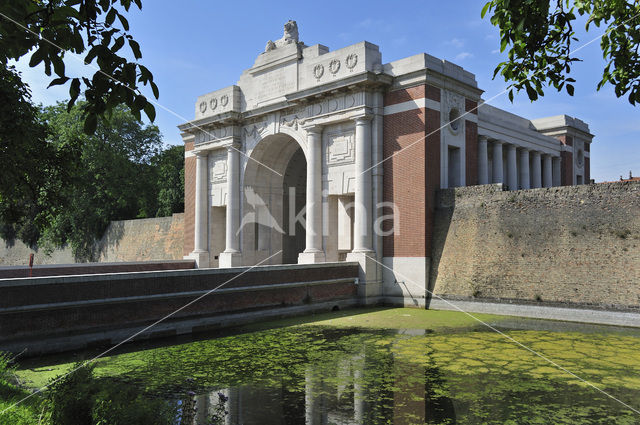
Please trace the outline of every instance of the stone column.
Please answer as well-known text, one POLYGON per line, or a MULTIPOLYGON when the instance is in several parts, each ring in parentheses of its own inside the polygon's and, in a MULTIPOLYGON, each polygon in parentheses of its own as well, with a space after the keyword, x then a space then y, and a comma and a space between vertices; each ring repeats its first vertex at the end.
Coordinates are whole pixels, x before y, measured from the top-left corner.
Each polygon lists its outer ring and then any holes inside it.
POLYGON ((484 185, 489 183, 488 168, 487 142, 487 136, 479 136, 478 141, 478 184, 484 185))
POLYGON ((355 119, 355 182, 353 250, 347 254, 347 261, 359 262, 360 267, 359 274, 360 283, 358 287, 358 293, 365 304, 378 302, 382 287, 378 265, 375 259, 375 254, 372 249, 373 217, 372 193, 371 146, 372 142, 371 135, 371 116, 363 116, 355 119))
POLYGON ((323 249, 322 219, 322 130, 319 126, 306 128, 307 134, 307 177, 306 200, 306 246, 304 252, 299 255, 298 263, 310 263, 325 262, 325 257, 323 249))
POLYGON ((339 236, 339 207, 338 196, 332 195, 327 195, 324 201, 323 217, 325 221, 323 231, 325 242, 325 257, 327 262, 337 262, 339 258, 338 256, 339 236))
POLYGON ((531 187, 534 188, 542 188, 542 181, 541 158, 541 153, 535 150, 532 154, 532 163, 531 178, 532 176, 531 187))
POLYGON ((551 155, 545 154, 543 157, 543 167, 542 175, 543 173, 542 182, 543 187, 547 188, 552 187, 553 183, 552 174, 552 159, 551 155))
POLYGON ((236 146, 232 145, 227 148, 227 195, 226 218, 226 242, 225 251, 221 253, 219 259, 220 267, 227 267, 242 266, 242 261, 240 246, 240 235, 238 234, 240 219, 240 152, 236 146))
POLYGON ((354 252, 368 252, 372 251, 372 215, 371 158, 371 132, 370 123, 371 117, 367 116, 356 118, 355 131, 355 147, 356 151, 355 168, 355 212, 354 235, 354 252))
POLYGON ((530 189, 530 181, 529 158, 529 150, 525 148, 521 148, 520 155, 520 185, 523 190, 530 189))
POLYGON ((508 174, 507 182, 509 190, 518 190, 518 185, 517 162, 517 150, 515 145, 511 144, 508 146, 507 157, 507 176, 508 174))
POLYGON ((195 194, 195 212, 194 235, 194 250, 190 255, 196 262, 198 268, 204 268, 209 267, 208 240, 207 239, 208 207, 207 191, 208 175, 208 152, 196 152, 196 171, 195 194))
POLYGON ((503 142, 499 140, 493 140, 493 162, 492 183, 504 183, 503 172, 503 155, 502 146, 503 142))
POLYGON ((561 185, 561 162, 560 157, 553 156, 552 161, 552 176, 553 186, 556 187, 561 185))

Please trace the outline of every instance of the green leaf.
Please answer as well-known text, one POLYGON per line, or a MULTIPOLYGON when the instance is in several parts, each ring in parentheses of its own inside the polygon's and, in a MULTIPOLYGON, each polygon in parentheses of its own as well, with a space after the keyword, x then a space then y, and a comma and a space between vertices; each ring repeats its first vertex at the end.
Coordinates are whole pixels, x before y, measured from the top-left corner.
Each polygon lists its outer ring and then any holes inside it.
POLYGON ((62 77, 56 78, 53 80, 51 82, 47 87, 48 88, 57 85, 61 85, 65 83, 69 80, 69 78, 65 76, 66 77, 62 77))
POLYGON ((158 99, 159 97, 159 91, 157 85, 152 81, 150 81, 150 84, 155 98, 158 99))
POLYGON ((154 106, 149 102, 147 101, 146 105, 144 107, 144 111, 147 116, 151 122, 155 121, 156 113, 154 106))
POLYGON ((526 84, 525 87, 528 96, 531 101, 533 101, 537 100, 538 96, 538 95, 535 89, 528 84, 526 84))
POLYGON ((506 48, 508 44, 508 40, 506 37, 502 39, 501 43, 500 52, 503 52, 506 48))
POLYGON ((78 97, 80 93, 80 81, 78 78, 74 78, 71 83, 70 86, 69 91, 70 99, 67 106, 67 110, 70 111, 73 105, 78 97))
POLYGON ((115 8, 111 8, 108 12, 105 19, 105 22, 107 26, 111 26, 115 20, 116 14, 117 13, 115 8))
POLYGON ((123 15, 118 13, 118 18, 120 21, 125 31, 129 31, 129 25, 128 21, 123 15))
POLYGON ((29 64, 30 67, 34 67, 38 65, 44 58, 45 54, 42 48, 42 47, 38 49, 32 54, 29 64))
POLYGON ((91 134, 95 133, 97 126, 97 115, 93 113, 89 113, 85 118, 83 129, 86 135, 87 134, 91 134))
POLYGON ((481 11, 481 18, 484 18, 492 3, 493 2, 487 2, 484 6, 481 11))
POLYGON ((129 42, 130 47, 136 59, 141 59, 142 57, 139 44, 134 40, 132 38, 129 42))
POLYGON ((566 87, 567 93, 571 96, 575 95, 574 94, 574 86, 570 84, 567 84, 566 87))
POLYGON ((148 102, 147 102, 146 98, 142 95, 137 95, 139 96, 136 96, 135 100, 132 106, 133 109, 139 111, 143 109, 148 102))
POLYGON ((111 47, 111 51, 114 53, 121 49, 123 47, 125 40, 122 36, 117 38, 116 39, 113 46, 111 47))

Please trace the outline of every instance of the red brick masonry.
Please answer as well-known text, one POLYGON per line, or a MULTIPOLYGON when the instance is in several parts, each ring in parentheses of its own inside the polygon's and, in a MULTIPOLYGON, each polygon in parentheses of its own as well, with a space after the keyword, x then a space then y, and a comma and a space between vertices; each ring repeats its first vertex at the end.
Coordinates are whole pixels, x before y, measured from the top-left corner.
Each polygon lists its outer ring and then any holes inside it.
POLYGON ((9 350, 52 339, 57 341, 75 336, 146 326, 171 313, 210 290, 224 284, 222 287, 171 317, 170 323, 201 318, 223 317, 229 314, 268 310, 279 310, 289 306, 299 306, 343 300, 356 302, 358 267, 356 263, 327 264, 317 265, 267 266, 251 268, 185 270, 24 279, 0 279, 0 290, 3 296, 0 300, 0 350, 9 350))
MULTIPOLYGON (((72 264, 50 265, 35 265, 31 271, 31 277, 62 276, 113 273, 119 273, 149 271, 195 269, 195 262, 192 260, 164 260, 162 261, 128 262, 108 263, 86 263, 72 264)), ((29 266, 10 266, 8 267, 0 267, 0 279, 17 278, 28 278, 30 274, 29 266)))

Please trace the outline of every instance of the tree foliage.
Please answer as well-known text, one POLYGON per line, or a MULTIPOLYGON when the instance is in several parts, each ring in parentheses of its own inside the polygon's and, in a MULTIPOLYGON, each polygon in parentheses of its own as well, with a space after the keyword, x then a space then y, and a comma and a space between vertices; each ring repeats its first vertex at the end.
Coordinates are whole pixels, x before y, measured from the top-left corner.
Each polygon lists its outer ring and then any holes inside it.
POLYGON ((0 181, 0 236, 10 240, 17 237, 30 245, 34 244, 38 237, 38 229, 45 205, 55 202, 56 194, 56 184, 65 185, 68 181, 68 175, 63 166, 73 157, 73 150, 68 146, 55 146, 48 141, 48 127, 41 117, 38 108, 31 103, 29 90, 13 67, 0 67, 0 143, 0 164, 2 168, 2 177, 0 181))
POLYGON ((129 32, 129 24, 123 12, 128 12, 133 4, 141 9, 141 0, 52 0, 44 1, 22 0, 5 1, 0 2, 0 57, 0 63, 6 67, 10 59, 17 60, 30 53, 30 66, 34 67, 43 62, 47 76, 53 76, 50 85, 69 84, 69 111, 83 91, 86 101, 83 105, 84 131, 91 134, 97 127, 98 118, 108 117, 117 105, 124 104, 139 121, 143 110, 152 122, 155 117, 155 108, 140 91, 140 86, 149 84, 156 99, 159 93, 151 72, 137 61, 142 57, 140 46, 129 32), (67 76, 65 62, 66 54, 81 55, 85 64, 91 64, 98 69, 91 78, 67 76), (122 49, 126 44, 135 61, 128 60, 122 49))
POLYGON ((90 259, 95 240, 100 238, 110 221, 124 219, 154 217, 157 210, 156 171, 151 162, 161 151, 163 141, 156 125, 141 125, 128 111, 125 107, 119 106, 114 109, 108 122, 100 122, 92 136, 83 132, 81 115, 82 103, 67 113, 65 104, 59 103, 54 106, 44 108, 43 117, 49 126, 53 143, 58 149, 72 145, 78 153, 74 161, 65 165, 72 176, 72 182, 58 192, 57 204, 49 204, 47 224, 42 233, 43 240, 51 246, 59 246, 70 242, 76 256, 82 259, 90 259))
POLYGON ((158 154, 152 162, 155 167, 157 174, 157 195, 158 209, 156 215, 159 217, 172 215, 172 213, 184 211, 184 145, 172 146, 158 154))
POLYGON ((544 94, 544 86, 550 86, 560 91, 565 90, 571 96, 574 92, 574 79, 569 76, 572 64, 580 59, 575 55, 574 43, 578 41, 574 29, 578 16, 586 16, 586 30, 603 25, 606 29, 600 41, 603 57, 606 63, 601 80, 598 84, 598 90, 607 84, 613 85, 617 97, 626 95, 632 105, 640 101, 640 2, 635 0, 492 0, 485 4, 481 16, 491 13, 491 23, 500 28, 501 51, 508 49, 508 60, 497 65, 493 77, 500 73, 509 84, 509 99, 513 100, 514 90, 519 91, 524 89, 531 100, 535 100, 544 94))
MULTIPOLYGON (((48 250, 70 243, 77 260, 92 260, 96 240, 100 238, 110 221, 168 215, 183 211, 183 174, 184 148, 178 145, 164 150, 159 129, 154 125, 143 125, 123 106, 114 107, 109 120, 99 122, 94 133, 89 135, 83 131, 82 102, 67 112, 66 104, 61 103, 39 110, 31 105, 30 113, 34 122, 43 134, 35 140, 24 134, 16 134, 16 141, 27 150, 24 157, 15 159, 24 162, 23 172, 14 177, 9 172, 0 185, 0 236, 6 239, 18 238, 29 245, 42 247, 48 250)), ((21 118, 27 114, 20 112, 21 118)))

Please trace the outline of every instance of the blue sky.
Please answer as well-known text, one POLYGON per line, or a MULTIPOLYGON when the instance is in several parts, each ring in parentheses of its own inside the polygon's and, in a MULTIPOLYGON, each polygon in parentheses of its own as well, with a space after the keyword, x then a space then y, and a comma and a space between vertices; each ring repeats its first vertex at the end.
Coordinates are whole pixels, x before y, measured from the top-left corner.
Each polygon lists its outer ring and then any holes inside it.
MULTIPOLYGON (((476 75, 479 87, 486 91, 482 98, 489 99, 502 92, 507 86, 502 80, 491 80, 495 66, 505 58, 499 52, 498 30, 479 16, 483 1, 430 1, 393 2, 387 1, 259 2, 239 1, 233 2, 145 0, 142 11, 134 11, 129 18, 134 36, 141 44, 143 56, 142 63, 151 70, 160 89, 159 103, 168 110, 158 107, 156 122, 163 134, 165 142, 171 144, 182 143, 176 125, 193 118, 195 101, 197 96, 235 83, 243 70, 249 68, 268 40, 281 38, 283 25, 289 18, 297 21, 301 38, 307 45, 324 44, 332 50, 365 40, 380 46, 384 63, 423 52, 457 63, 476 75)), ((528 118, 536 118, 560 114, 568 114, 586 121, 595 137, 591 152, 592 177, 597 181, 615 180, 633 170, 635 175, 640 175, 640 107, 633 108, 624 98, 616 98, 611 87, 606 87, 597 93, 596 88, 604 66, 598 40, 581 49, 578 55, 585 61, 574 65, 573 75, 577 82, 574 97, 548 90, 545 96, 532 104, 523 92, 511 104, 505 94, 491 101, 493 105, 528 118)), ((18 65, 32 89, 34 101, 49 104, 67 97, 68 86, 45 89, 49 81, 40 69, 29 69, 24 59, 18 65)), ((66 61, 69 75, 94 73, 68 55, 66 61)), ((589 34, 579 32, 578 48, 601 34, 601 29, 594 28, 589 34)))

